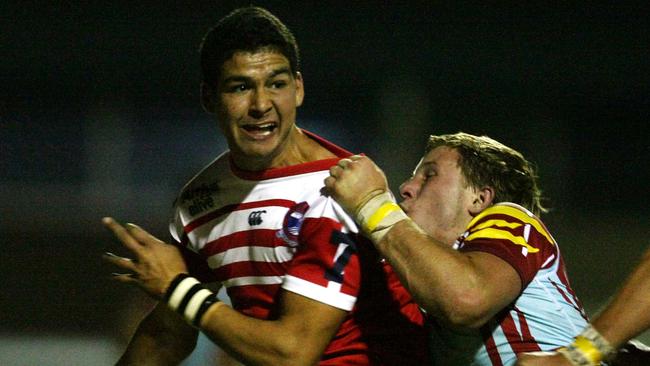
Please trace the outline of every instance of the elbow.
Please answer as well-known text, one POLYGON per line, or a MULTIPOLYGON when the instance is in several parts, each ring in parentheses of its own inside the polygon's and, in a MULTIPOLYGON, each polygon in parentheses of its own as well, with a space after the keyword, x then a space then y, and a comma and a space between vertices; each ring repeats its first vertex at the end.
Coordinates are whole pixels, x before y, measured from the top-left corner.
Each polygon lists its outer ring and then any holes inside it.
POLYGON ((301 341, 300 337, 292 335, 284 338, 277 344, 273 353, 272 360, 268 363, 263 364, 268 364, 292 366, 302 366, 313 365, 318 362, 321 356, 321 353, 315 351, 312 347, 308 347, 303 343, 301 341))
POLYGON ((464 292, 448 298, 441 306, 438 312, 438 318, 444 323, 452 328, 469 329, 477 329, 486 324, 492 315, 489 309, 489 305, 487 300, 476 292, 464 292))

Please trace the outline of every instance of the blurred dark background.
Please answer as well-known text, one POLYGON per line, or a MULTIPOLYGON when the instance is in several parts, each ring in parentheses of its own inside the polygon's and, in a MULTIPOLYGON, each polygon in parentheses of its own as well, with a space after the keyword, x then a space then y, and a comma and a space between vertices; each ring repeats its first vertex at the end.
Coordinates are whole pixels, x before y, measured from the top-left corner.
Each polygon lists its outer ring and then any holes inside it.
POLYGON ((203 35, 218 19, 236 7, 251 3, 267 7, 291 28, 300 45, 307 98, 299 113, 299 124, 356 152, 366 152, 386 169, 393 188, 409 175, 421 154, 427 135, 461 131, 489 135, 519 150, 537 164, 550 211, 544 219, 562 248, 573 285, 591 314, 599 310, 648 246, 650 156, 649 109, 650 44, 646 5, 631 3, 466 5, 420 2, 369 2, 209 1, 184 3, 92 2, 7 2, 0 3, 0 242, 2 246, 0 306, 0 362, 4 364, 73 364, 82 359, 91 364, 114 363, 137 320, 152 303, 137 291, 108 281, 112 268, 101 262, 101 252, 121 250, 99 223, 105 214, 140 224, 166 239, 173 196, 190 177, 226 147, 215 123, 199 106, 198 46, 203 35))

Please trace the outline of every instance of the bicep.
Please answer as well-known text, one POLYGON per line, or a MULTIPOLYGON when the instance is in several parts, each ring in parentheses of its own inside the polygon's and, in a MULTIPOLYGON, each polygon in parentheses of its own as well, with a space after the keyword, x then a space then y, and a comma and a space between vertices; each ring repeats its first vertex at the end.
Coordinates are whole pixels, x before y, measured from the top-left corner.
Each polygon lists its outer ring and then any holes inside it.
POLYGON ((515 300, 519 295, 522 289, 522 283, 519 274, 511 264, 497 256, 486 252, 474 251, 466 254, 470 260, 476 272, 478 286, 481 290, 481 301, 484 305, 488 320, 515 300))
POLYGON ((322 303, 290 291, 282 291, 280 302, 280 312, 278 321, 282 324, 284 328, 292 333, 291 339, 298 343, 296 348, 304 361, 315 362, 320 358, 327 346, 335 335, 348 312, 344 310, 322 303))

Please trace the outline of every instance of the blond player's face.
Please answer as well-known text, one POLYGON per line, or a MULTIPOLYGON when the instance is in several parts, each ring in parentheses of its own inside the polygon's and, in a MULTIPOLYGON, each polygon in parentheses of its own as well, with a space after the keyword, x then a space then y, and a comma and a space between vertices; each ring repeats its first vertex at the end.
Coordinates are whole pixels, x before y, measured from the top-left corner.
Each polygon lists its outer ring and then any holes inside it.
POLYGON ((400 186, 400 193, 403 199, 400 204, 406 213, 421 227, 434 238, 445 243, 452 244, 458 236, 462 234, 471 219, 470 208, 475 198, 475 190, 467 185, 458 164, 460 154, 454 149, 442 146, 434 149, 424 156, 414 171, 413 176, 400 186))
POLYGON ((271 168, 287 147, 290 133, 295 127, 297 107, 301 105, 304 97, 303 84, 301 75, 292 73, 288 59, 280 53, 269 51, 254 52, 237 52, 222 65, 217 91, 216 112, 220 127, 226 138, 235 162, 242 168, 249 169, 271 168))

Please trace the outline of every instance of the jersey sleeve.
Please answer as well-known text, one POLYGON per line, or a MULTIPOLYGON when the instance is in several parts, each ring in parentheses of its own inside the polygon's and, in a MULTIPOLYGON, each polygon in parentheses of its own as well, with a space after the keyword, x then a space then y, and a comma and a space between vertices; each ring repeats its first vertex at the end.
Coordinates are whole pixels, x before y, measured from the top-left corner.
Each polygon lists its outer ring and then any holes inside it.
POLYGON ((360 285, 360 266, 354 239, 349 233, 349 228, 343 225, 339 216, 340 211, 335 208, 336 204, 331 198, 323 197, 306 214, 301 229, 298 241, 298 247, 284 280, 282 287, 287 290, 329 305, 348 311, 352 310, 356 301, 360 285))
POLYGON ((169 224, 169 229, 172 239, 172 244, 178 247, 189 271, 190 275, 196 278, 203 283, 212 283, 217 281, 213 273, 205 259, 198 254, 188 244, 187 236, 184 231, 184 226, 181 213, 181 208, 177 203, 180 201, 176 200, 174 204, 174 213, 169 224))
POLYGON ((523 207, 508 203, 500 203, 489 208, 473 219, 464 235, 459 240, 459 250, 463 252, 479 251, 489 253, 498 257, 510 264, 518 273, 522 282, 522 288, 526 287, 540 269, 551 267, 558 258, 558 252, 556 243, 542 222, 535 216, 523 207))

